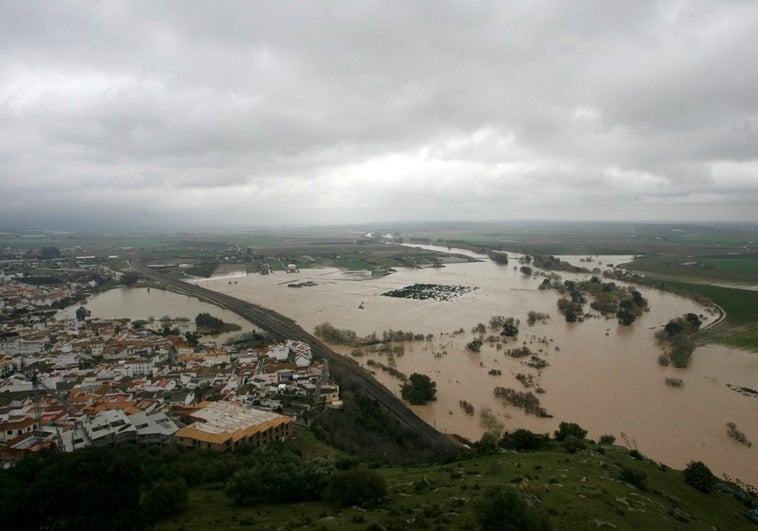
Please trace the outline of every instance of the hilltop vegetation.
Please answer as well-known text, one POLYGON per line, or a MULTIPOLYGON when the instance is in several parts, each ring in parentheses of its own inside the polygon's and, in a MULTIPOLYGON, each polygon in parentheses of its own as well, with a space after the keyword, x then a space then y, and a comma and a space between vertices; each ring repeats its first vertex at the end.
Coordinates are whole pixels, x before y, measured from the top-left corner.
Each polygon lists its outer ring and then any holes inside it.
MULTIPOLYGON (((370 492, 386 492, 381 498, 367 494, 366 500, 348 505, 325 498, 296 504, 270 504, 236 507, 219 486, 208 485, 190 490, 189 509, 175 517, 161 520, 158 529, 198 529, 253 526, 257 529, 410 529, 496 529, 486 523, 501 520, 516 523, 518 529, 653 529, 685 527, 695 529, 752 529, 753 525, 746 515, 751 498, 731 485, 712 479, 709 494, 699 490, 709 472, 698 465, 687 475, 632 455, 625 449, 607 444, 599 445, 585 439, 581 427, 565 422, 558 441, 523 430, 500 439, 486 436, 458 460, 422 467, 374 467, 367 470, 359 464, 338 458, 336 467, 349 467, 358 478, 354 483, 345 482, 342 490, 349 491, 369 481, 376 485, 370 492), (528 445, 531 440, 539 441, 533 448, 528 445), (503 454, 502 446, 512 448, 503 454)), ((297 437, 308 436, 301 431, 297 437)))
POLYGON ((99 528, 132 530, 147 529, 157 522, 156 529, 190 530, 253 528, 257 529, 400 530, 411 528, 448 529, 503 529, 489 525, 494 521, 529 529, 753 529, 758 516, 755 494, 714 477, 703 463, 693 461, 681 472, 647 460, 639 453, 613 445, 613 436, 603 436, 601 445, 585 439, 587 433, 575 423, 562 423, 554 438, 520 429, 502 436, 490 432, 454 459, 427 466, 367 464, 318 440, 309 429, 298 429, 290 440, 260 450, 244 447, 233 454, 177 447, 138 449, 130 445, 78 451, 71 454, 44 453, 27 458, 13 469, 0 471, 0 503, 6 527, 13 529, 55 528, 60 529, 99 528))

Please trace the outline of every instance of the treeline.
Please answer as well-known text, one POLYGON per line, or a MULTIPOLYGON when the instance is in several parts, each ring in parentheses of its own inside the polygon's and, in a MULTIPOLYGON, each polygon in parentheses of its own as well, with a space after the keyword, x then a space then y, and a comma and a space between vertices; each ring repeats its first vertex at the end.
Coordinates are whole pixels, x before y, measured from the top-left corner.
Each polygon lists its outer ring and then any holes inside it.
POLYGON ((277 446, 275 451, 257 452, 253 455, 254 459, 251 465, 237 470, 226 483, 225 494, 238 505, 264 504, 271 502, 322 500, 339 507, 354 505, 367 506, 380 501, 387 495, 387 483, 385 477, 376 472, 357 465, 355 460, 345 459, 335 462, 331 457, 317 456, 309 460, 296 453, 286 450, 281 446, 277 446))
POLYGON ((318 325, 314 328, 314 334, 325 342, 335 344, 353 346, 357 347, 362 346, 368 346, 382 343, 431 340, 434 336, 431 333, 426 335, 419 333, 408 331, 388 329, 390 330, 384 330, 380 337, 375 331, 363 337, 359 337, 354 330, 346 329, 338 329, 329 322, 325 322, 318 325))
POLYGON ((561 271, 575 273, 589 273, 590 271, 586 268, 575 266, 552 255, 531 254, 533 255, 526 254, 518 260, 520 263, 530 265, 544 270, 555 271, 561 271))
POLYGON ((508 254, 504 252, 497 252, 491 250, 487 252, 487 256, 494 262, 498 264, 504 265, 508 265, 508 254))
POLYGON ((368 505, 385 497, 387 493, 386 480, 380 474, 360 466, 357 460, 349 458, 337 460, 321 456, 307 459, 276 442, 261 450, 245 445, 234 453, 176 447, 140 449, 129 444, 111 448, 90 448, 68 453, 44 451, 23 459, 12 468, 0 471, 0 507, 6 529, 68 529, 151 530, 159 519, 179 512, 185 508, 188 498, 188 486, 222 483, 227 496, 237 505, 290 501, 324 500, 337 506, 360 504, 368 505))
POLYGON ((356 345, 357 334, 353 330, 345 329, 338 329, 328 322, 317 325, 314 329, 314 334, 319 338, 328 343, 343 345, 356 345))
POLYGON ((222 320, 209 314, 209 313, 204 312, 198 314, 195 319, 195 323, 199 333, 203 333, 214 334, 228 331, 232 331, 242 329, 239 325, 232 323, 226 323, 222 320))
POLYGON ((162 453, 159 448, 151 452, 140 450, 130 444, 115 448, 89 448, 70 453, 59 453, 46 450, 25 458, 10 469, 0 471, 0 511, 2 511, 4 527, 8 529, 94 529, 131 530, 150 529, 158 519, 181 509, 187 500, 187 484, 180 474, 168 473, 170 462, 156 459, 162 453))
POLYGON ((273 339, 265 333, 262 333, 254 330, 252 331, 243 333, 235 336, 228 340, 225 344, 230 344, 235 346, 238 348, 252 348, 257 349, 266 347, 274 343, 273 339))

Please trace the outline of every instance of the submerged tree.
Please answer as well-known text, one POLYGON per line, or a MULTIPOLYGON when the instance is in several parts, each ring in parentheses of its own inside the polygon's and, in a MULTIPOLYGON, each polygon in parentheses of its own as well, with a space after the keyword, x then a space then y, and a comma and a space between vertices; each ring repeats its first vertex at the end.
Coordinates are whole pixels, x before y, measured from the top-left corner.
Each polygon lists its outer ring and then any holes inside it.
POLYGON ((429 401, 436 401, 436 382, 432 381, 429 376, 417 373, 410 374, 408 383, 403 384, 401 388, 401 396, 410 403, 416 405, 422 405, 429 401))

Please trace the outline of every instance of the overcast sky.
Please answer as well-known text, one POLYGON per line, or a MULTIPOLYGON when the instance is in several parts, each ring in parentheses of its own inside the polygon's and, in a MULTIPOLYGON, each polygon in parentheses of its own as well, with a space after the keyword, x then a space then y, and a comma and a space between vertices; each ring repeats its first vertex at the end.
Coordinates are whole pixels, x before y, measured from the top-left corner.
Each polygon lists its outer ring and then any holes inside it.
POLYGON ((600 219, 758 221, 758 1, 430 1, 160 2, 0 0, 0 226, 53 227, 259 226, 277 224, 330 224, 398 220, 600 219))

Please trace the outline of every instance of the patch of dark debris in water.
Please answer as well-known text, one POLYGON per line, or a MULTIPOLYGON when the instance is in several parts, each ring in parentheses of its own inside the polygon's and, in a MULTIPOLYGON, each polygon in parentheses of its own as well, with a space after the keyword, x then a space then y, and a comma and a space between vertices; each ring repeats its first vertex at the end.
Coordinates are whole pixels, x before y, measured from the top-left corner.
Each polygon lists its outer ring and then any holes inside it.
POLYGON ((753 397, 754 398, 758 397, 758 390, 753 389, 748 387, 742 387, 731 384, 725 384, 728 388, 741 394, 745 396, 753 397))
POLYGON ((419 284, 415 284, 405 287, 389 291, 381 295, 389 297, 423 300, 432 299, 438 301, 449 301, 455 298, 478 289, 479 288, 460 285, 419 284))

